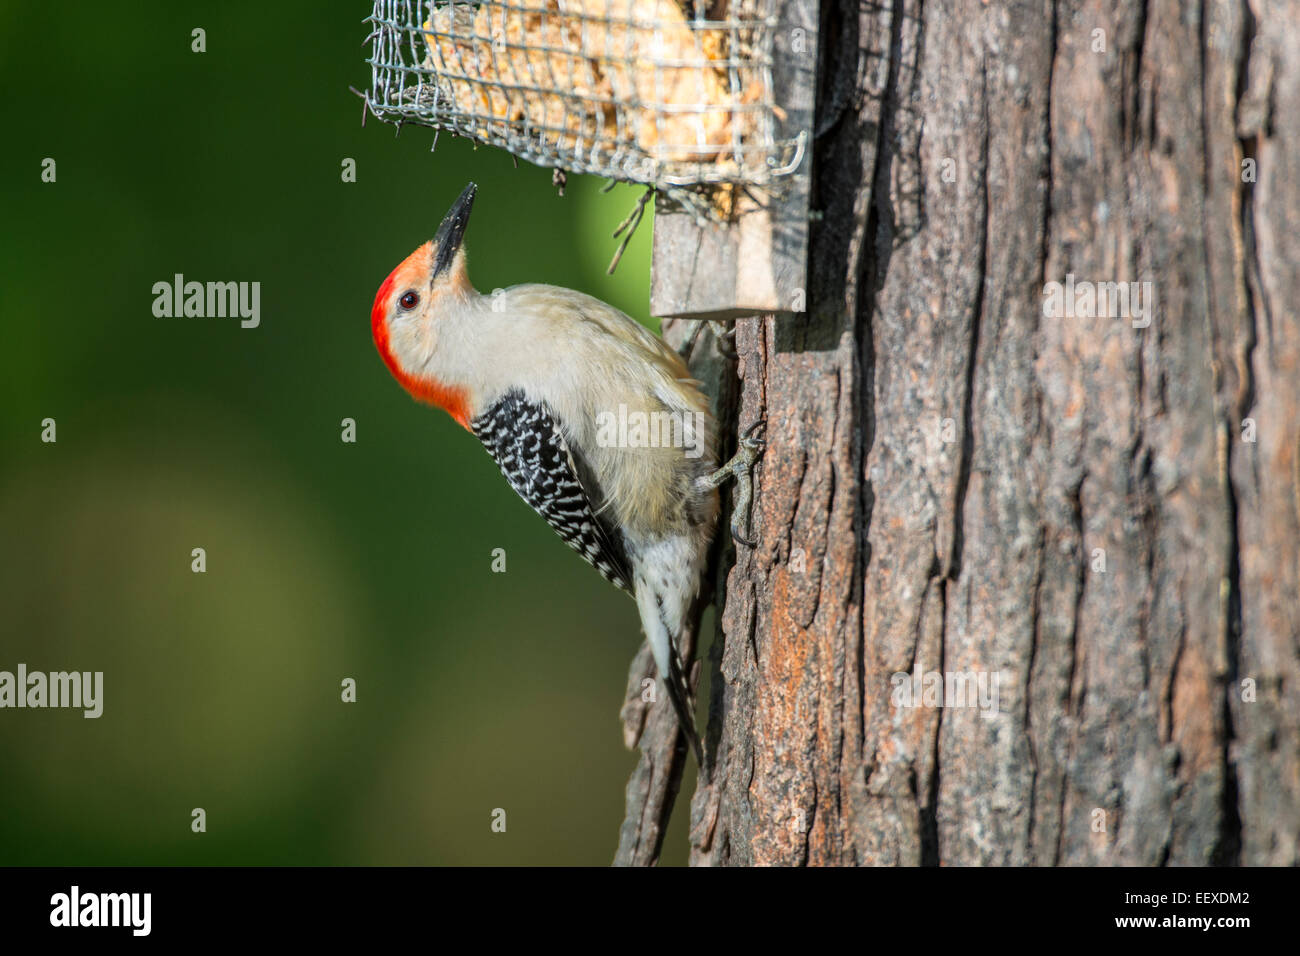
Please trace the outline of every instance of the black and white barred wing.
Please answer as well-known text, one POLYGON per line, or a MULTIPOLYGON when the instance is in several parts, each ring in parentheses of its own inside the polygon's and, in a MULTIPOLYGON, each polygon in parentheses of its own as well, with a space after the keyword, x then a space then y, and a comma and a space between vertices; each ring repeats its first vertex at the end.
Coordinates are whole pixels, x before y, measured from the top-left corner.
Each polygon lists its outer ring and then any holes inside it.
POLYGON ((547 521, 560 537, 610 582, 630 592, 631 573, 620 535, 597 515, 593 502, 603 498, 588 471, 579 465, 560 428, 545 406, 528 401, 521 393, 511 392, 492 405, 486 412, 471 422, 471 427, 518 495, 547 521))

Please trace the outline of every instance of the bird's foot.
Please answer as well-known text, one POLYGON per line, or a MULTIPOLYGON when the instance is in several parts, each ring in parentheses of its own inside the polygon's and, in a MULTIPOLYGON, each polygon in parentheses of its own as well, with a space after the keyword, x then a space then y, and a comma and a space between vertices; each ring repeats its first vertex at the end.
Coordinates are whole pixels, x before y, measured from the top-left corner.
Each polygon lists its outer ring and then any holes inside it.
POLYGON ((737 483, 736 501, 732 513, 730 528, 733 539, 739 543, 752 548, 756 544, 741 532, 742 527, 748 532, 753 492, 753 469, 766 448, 766 439, 757 433, 765 431, 766 421, 761 419, 751 426, 739 440, 739 447, 734 457, 715 472, 701 479, 706 487, 717 488, 729 478, 734 477, 737 483))
POLYGON ((719 353, 730 362, 739 358, 734 345, 735 327, 728 328, 722 321, 714 320, 695 321, 695 326, 687 340, 678 350, 679 355, 689 364, 694 352, 699 337, 706 325, 714 335, 719 353))
POLYGON ((734 361, 738 359, 738 354, 735 347, 735 340, 736 330, 734 322, 729 329, 722 321, 710 320, 709 325, 715 337, 718 350, 723 357, 729 360, 734 361))

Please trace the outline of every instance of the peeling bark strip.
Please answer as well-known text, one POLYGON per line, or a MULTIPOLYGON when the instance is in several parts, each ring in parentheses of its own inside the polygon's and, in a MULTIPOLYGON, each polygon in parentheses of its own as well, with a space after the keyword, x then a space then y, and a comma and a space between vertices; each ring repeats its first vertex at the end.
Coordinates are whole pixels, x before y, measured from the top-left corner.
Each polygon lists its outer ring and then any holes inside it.
POLYGON ((823 0, 815 166, 807 316, 739 320, 740 421, 767 417, 769 448, 758 472, 754 551, 741 550, 727 580, 708 737, 716 768, 692 799, 692 861, 699 864, 1300 864, 1300 278, 1300 4, 1294 0, 957 2, 823 0), (1121 319, 1044 316, 1044 285, 1068 278, 1095 283, 1151 281, 1157 307, 1148 328, 1121 319), (934 675, 997 675, 998 715, 956 701, 899 703, 894 675, 934 675))
MULTIPOLYGON (((626 787, 624 816, 614 866, 646 866, 658 863, 670 815, 674 807, 689 751, 678 727, 676 716, 666 698, 646 702, 645 687, 663 690, 656 682, 658 672, 647 644, 643 643, 629 670, 627 693, 621 713, 626 746, 640 748, 639 763, 626 787)), ((712 412, 719 425, 721 461, 733 454, 735 448, 726 446, 726 436, 737 434, 734 412, 736 407, 734 362, 720 351, 716 338, 710 334, 700 335, 695 322, 665 321, 664 337, 676 350, 686 350, 691 371, 711 397, 712 412)), ((679 644, 684 660, 690 661, 699 645, 698 634, 703 612, 725 585, 723 551, 731 546, 725 531, 714 543, 704 581, 679 644)), ((701 665, 698 661, 692 669, 687 683, 699 694, 701 665)), ((718 527, 726 529, 730 516, 725 494, 718 527)), ((703 743, 708 761, 712 761, 713 741, 707 733, 703 743)))

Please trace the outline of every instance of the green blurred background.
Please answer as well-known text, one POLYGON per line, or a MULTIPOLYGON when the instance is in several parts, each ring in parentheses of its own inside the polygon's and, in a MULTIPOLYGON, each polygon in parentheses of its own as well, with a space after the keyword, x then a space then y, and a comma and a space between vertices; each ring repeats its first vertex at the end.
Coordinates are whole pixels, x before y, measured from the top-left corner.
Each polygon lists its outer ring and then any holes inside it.
MULTIPOLYGON (((0 403, 0 669, 104 671, 104 716, 91 721, 75 710, 0 710, 0 864, 608 864, 617 844, 625 781, 636 759, 622 747, 618 712, 640 633, 634 603, 604 583, 515 496, 479 444, 441 412, 413 403, 389 376, 370 341, 369 310, 378 284, 435 226, 468 179, 481 185, 466 243, 479 289, 539 280, 586 290, 647 321, 650 222, 643 224, 614 277, 606 276, 614 228, 632 206, 638 190, 573 175, 560 199, 546 171, 444 134, 432 154, 433 131, 366 122, 350 87, 368 85, 366 4, 154 4, 0 5, 0 77, 3 81, 0 403), (199 281, 260 281, 261 327, 241 330, 237 318, 154 318, 152 286, 178 273, 199 281), (57 444, 41 443, 41 421, 57 420, 57 444), (357 420, 357 443, 341 442, 342 418, 357 420), (343 678, 357 680, 358 702, 340 701, 343 678), (206 29, 207 52, 191 53, 192 28, 206 29), (206 809, 207 833, 191 832, 192 808, 206 809), (206 548, 207 573, 190 571, 194 547, 206 548), (508 572, 491 572, 492 549, 505 548, 508 572), (344 158, 356 159, 357 183, 340 181, 344 158), (57 182, 41 182, 43 158, 57 161, 57 182), (507 832, 491 832, 493 809, 507 810, 507 832)), ((685 861, 685 806, 678 807, 664 862, 685 861)))

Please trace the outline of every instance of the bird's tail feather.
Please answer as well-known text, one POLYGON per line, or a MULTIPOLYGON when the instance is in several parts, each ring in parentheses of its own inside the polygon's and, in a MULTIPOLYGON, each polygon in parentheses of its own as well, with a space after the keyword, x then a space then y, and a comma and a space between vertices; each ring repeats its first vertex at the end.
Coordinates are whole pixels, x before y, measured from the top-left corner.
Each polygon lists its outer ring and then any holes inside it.
POLYGON ((692 699, 672 633, 662 616, 660 605, 651 587, 642 578, 636 581, 636 598, 642 622, 659 674, 677 718, 678 725, 694 752, 698 765, 703 768, 703 749, 694 723, 692 699))

